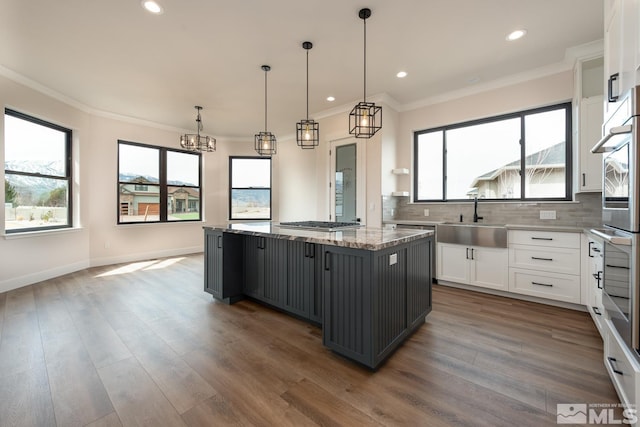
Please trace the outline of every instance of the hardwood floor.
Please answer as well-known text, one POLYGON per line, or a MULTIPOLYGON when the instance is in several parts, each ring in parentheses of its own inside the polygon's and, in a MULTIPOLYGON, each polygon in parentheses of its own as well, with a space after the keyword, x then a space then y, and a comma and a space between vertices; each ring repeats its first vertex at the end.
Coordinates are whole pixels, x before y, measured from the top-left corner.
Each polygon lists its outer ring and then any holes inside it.
POLYGON ((590 318, 585 313, 434 285, 433 310, 426 322, 375 374, 324 349, 320 329, 246 300, 230 306, 215 302, 203 289, 203 255, 197 255, 88 269, 0 295, 0 426, 209 426, 218 425, 295 426, 318 425, 353 426, 535 426, 556 425, 556 403, 615 403, 618 399, 603 366, 601 340, 590 318))

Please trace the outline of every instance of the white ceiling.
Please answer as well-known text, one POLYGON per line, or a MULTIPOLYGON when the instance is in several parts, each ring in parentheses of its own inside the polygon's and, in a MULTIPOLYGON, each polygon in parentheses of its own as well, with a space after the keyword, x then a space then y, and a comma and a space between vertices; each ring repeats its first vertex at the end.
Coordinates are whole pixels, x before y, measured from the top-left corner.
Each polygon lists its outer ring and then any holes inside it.
POLYGON ((163 15, 153 16, 142 8, 139 0, 0 0, 0 65, 4 74, 16 74, 66 97, 91 110, 121 115, 188 130, 195 130, 195 105, 201 105, 205 135, 247 138, 264 129, 264 73, 260 67, 266 63, 273 68, 268 74, 268 127, 278 138, 295 134, 295 123, 305 117, 305 51, 300 44, 310 40, 314 46, 309 53, 310 116, 319 115, 363 100, 363 22, 357 15, 362 6, 373 10, 367 22, 367 97, 383 97, 400 110, 452 91, 563 62, 566 49, 603 38, 603 0, 367 0, 361 3, 350 0, 157 0, 164 8, 163 15), (529 31, 525 39, 507 43, 505 34, 522 26, 529 31), (404 80, 394 77, 402 69, 409 74, 404 80), (335 96, 336 102, 325 101, 328 95, 335 96))

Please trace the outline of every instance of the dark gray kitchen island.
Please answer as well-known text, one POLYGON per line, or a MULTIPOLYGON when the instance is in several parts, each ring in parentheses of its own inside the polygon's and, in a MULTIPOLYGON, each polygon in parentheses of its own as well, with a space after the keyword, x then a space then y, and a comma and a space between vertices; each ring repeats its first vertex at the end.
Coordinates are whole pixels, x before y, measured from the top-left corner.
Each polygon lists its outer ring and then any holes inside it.
POLYGON ((431 311, 431 252, 433 248, 433 230, 390 230, 365 227, 335 231, 323 231, 284 228, 275 223, 264 222, 205 227, 205 263, 204 290, 212 294, 215 299, 230 304, 247 297, 320 325, 323 332, 323 344, 335 352, 372 369, 376 369, 410 334, 424 323, 426 315, 431 311))

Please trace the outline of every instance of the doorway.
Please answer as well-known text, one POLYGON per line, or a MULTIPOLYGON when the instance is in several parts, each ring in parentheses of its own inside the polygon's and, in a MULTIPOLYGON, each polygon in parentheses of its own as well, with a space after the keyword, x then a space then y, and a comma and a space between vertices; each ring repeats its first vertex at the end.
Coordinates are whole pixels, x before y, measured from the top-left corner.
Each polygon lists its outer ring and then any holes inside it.
POLYGON ((366 197, 365 150, 364 141, 349 137, 345 139, 330 142, 330 159, 331 169, 330 173, 331 181, 331 205, 330 220, 340 222, 359 222, 364 225, 366 221, 365 215, 366 197))

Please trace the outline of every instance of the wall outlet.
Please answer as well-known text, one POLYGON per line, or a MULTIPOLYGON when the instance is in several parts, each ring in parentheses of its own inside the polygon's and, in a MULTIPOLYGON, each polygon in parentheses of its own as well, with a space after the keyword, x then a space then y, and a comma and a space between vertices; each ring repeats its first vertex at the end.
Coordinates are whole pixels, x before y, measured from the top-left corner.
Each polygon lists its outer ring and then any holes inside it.
POLYGON ((389 265, 392 265, 397 264, 398 254, 396 253, 392 254, 391 254, 389 258, 389 265))
POLYGON ((551 219, 555 220, 556 218, 556 211, 554 210, 541 210, 540 213, 540 219, 544 220, 545 219, 551 219))
POLYGON ((427 217, 429 216, 429 209, 424 209, 424 216, 427 217))

